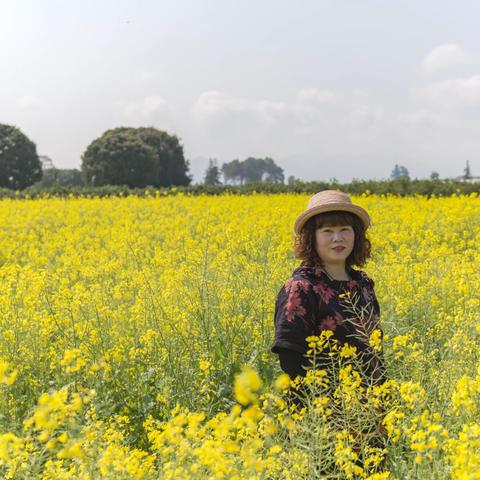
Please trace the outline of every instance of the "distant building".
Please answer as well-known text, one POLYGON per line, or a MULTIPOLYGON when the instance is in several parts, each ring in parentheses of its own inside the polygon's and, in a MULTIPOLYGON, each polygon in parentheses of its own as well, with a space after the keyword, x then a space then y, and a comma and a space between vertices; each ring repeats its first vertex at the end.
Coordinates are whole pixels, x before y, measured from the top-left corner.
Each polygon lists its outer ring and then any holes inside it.
POLYGON ((476 176, 478 177, 465 178, 462 176, 458 177, 455 177, 456 180, 458 180, 469 183, 475 183, 480 182, 480 177, 476 176))
POLYGON ((40 155, 39 158, 41 162, 43 170, 52 169, 56 168, 55 167, 50 157, 44 155, 40 155))
POLYGON ((464 170, 464 174, 453 178, 456 180, 458 180, 466 182, 473 183, 480 181, 480 177, 478 176, 473 176, 471 172, 469 161, 466 161, 466 166, 464 170))

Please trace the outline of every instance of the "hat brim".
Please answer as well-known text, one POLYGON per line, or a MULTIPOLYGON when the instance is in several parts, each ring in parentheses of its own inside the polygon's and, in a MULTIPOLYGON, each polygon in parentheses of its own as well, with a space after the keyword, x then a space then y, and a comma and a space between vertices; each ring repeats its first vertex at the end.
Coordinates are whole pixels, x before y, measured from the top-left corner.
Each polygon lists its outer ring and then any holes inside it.
POLYGON ((355 204, 335 203, 320 205, 307 210, 298 216, 295 222, 294 229, 295 233, 298 234, 308 219, 318 214, 334 211, 343 211, 352 213, 360 218, 367 229, 371 226, 371 222, 369 214, 361 207, 355 204))

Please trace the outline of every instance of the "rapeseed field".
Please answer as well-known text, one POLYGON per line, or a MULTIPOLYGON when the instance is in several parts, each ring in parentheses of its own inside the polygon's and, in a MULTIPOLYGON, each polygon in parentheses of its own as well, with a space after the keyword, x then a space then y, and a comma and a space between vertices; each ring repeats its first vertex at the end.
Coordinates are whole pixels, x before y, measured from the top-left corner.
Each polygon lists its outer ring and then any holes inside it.
MULTIPOLYGON (((298 262, 292 256, 293 221, 306 205, 308 195, 193 196, 0 200, 0 477, 10 479, 200 479, 257 480, 334 478, 339 479, 480 479, 480 199, 475 195, 445 198, 360 196, 352 199, 371 213, 373 257, 364 269, 374 279, 384 333, 383 345, 374 331, 370 343, 385 354, 388 381, 379 387, 362 385, 356 368, 354 348, 338 351, 341 366, 337 384, 328 386, 335 394, 325 395, 325 371, 312 371, 303 382, 312 394, 303 410, 286 403, 286 392, 295 388, 279 368, 277 357, 271 353, 274 302, 278 291, 298 262), (384 411, 382 443, 371 444, 363 433, 371 426, 378 408, 384 411)), ((328 334, 309 339, 312 353, 331 341, 328 334)))

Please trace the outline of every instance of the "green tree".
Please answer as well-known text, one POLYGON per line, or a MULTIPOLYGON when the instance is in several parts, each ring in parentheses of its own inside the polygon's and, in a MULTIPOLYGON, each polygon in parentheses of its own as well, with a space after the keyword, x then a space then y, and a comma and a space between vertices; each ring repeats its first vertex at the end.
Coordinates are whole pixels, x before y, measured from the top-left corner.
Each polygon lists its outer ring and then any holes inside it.
POLYGON ((220 177, 220 169, 219 169, 217 164, 217 160, 211 159, 209 159, 209 164, 207 168, 205 173, 204 184, 214 185, 218 185, 221 184, 220 177))
POLYGON ((292 185, 299 181, 300 180, 295 177, 296 176, 290 175, 287 180, 287 184, 290 185, 292 185))
POLYGON ((189 166, 183 155, 183 149, 177 137, 151 127, 132 128, 128 127, 120 127, 107 131, 88 146, 82 157, 82 172, 86 185, 127 185, 131 187, 141 187, 150 186, 159 187, 175 185, 187 185, 192 181, 187 173, 189 166))
POLYGON ((243 184, 243 162, 241 162, 237 159, 223 164, 221 168, 222 173, 224 177, 224 182, 227 183, 231 181, 234 183, 238 183, 243 184))
POLYGON ((274 160, 268 157, 264 159, 264 168, 266 175, 266 180, 275 183, 284 183, 284 173, 282 168, 275 164, 274 160))
POLYGON ((56 168, 51 158, 45 155, 39 155, 39 159, 41 163, 43 172, 45 175, 45 171, 50 169, 54 169, 56 168))
POLYGON ((223 164, 221 169, 224 176, 225 183, 231 181, 235 184, 238 183, 242 186, 244 183, 268 181, 275 183, 284 183, 284 178, 283 169, 276 165, 273 159, 267 157, 263 159, 261 158, 249 157, 241 162, 237 159, 227 163, 223 164))
POLYGON ((409 180, 410 178, 409 173, 406 167, 395 164, 393 171, 392 169, 391 178, 394 180, 406 179, 409 180))
POLYGON ((152 127, 141 127, 135 129, 140 139, 147 145, 154 149, 155 155, 155 162, 154 183, 151 185, 159 187, 177 185, 187 186, 191 183, 192 179, 188 172, 190 167, 189 161, 184 158, 183 147, 176 135, 171 135, 164 131, 159 130, 152 127))
POLYGON ((64 186, 83 186, 83 180, 81 171, 77 169, 60 169, 53 167, 55 168, 50 168, 43 171, 43 178, 35 184, 40 187, 50 187, 55 185, 64 186))
POLYGON ((0 124, 0 187, 4 187, 14 189, 22 189, 27 187, 39 180, 42 176, 42 166, 36 150, 36 145, 24 134, 15 126, 0 124))
POLYGON ((252 157, 249 157, 243 161, 243 170, 246 183, 247 182, 261 182, 263 178, 263 175, 265 171, 265 167, 264 160, 252 157))
POLYGON ((106 132, 100 137, 94 140, 87 148, 82 157, 82 171, 85 181, 89 185, 116 185, 123 184, 132 187, 143 187, 153 183, 155 156, 154 149, 147 145, 139 138, 134 129, 118 128, 106 132))

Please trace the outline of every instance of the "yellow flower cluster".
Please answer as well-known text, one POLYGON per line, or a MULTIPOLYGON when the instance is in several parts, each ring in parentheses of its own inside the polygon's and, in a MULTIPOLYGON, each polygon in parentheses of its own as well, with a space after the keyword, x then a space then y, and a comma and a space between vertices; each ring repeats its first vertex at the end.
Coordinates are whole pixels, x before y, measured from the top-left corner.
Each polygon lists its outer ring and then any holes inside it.
MULTIPOLYGON (((75 392, 71 399, 68 399, 69 394, 67 386, 60 390, 52 393, 46 393, 42 394, 38 401, 38 405, 33 414, 29 419, 24 422, 25 429, 32 428, 37 431, 39 431, 38 438, 41 442, 46 442, 51 439, 54 432, 59 429, 72 427, 75 423, 75 416, 82 410, 84 402, 89 400, 88 397, 82 398, 79 394, 75 392)), ((47 448, 51 447, 47 443, 47 448)))
POLYGON ((472 378, 464 374, 457 382, 456 387, 452 394, 452 404, 455 412, 465 411, 473 414, 477 413, 478 405, 480 402, 480 374, 473 378, 472 378))
POLYGON ((354 437, 345 430, 343 430, 336 435, 337 439, 335 450, 335 458, 345 476, 346 479, 356 479, 379 480, 383 478, 389 478, 390 472, 368 474, 368 469, 379 467, 385 456, 387 450, 368 446, 364 450, 363 466, 358 463, 360 456, 353 446, 355 442, 354 437))
POLYGON ((68 373, 79 373, 86 364, 86 361, 82 358, 81 349, 71 349, 64 352, 63 358, 60 362, 61 366, 65 367, 65 371, 68 373))
POLYGON ((443 444, 445 439, 448 435, 447 430, 438 422, 442 419, 438 413, 431 415, 429 411, 425 410, 421 415, 414 417, 411 421, 411 426, 405 429, 406 434, 409 439, 412 450, 418 452, 415 458, 415 462, 422 463, 426 458, 433 461, 433 456, 443 444))
POLYGON ((248 405, 252 403, 257 403, 257 398, 256 393, 262 386, 262 381, 255 370, 248 366, 245 366, 240 374, 235 378, 234 389, 235 396, 238 402, 243 405, 248 405))
POLYGON ((460 480, 469 479, 476 480, 480 478, 480 425, 477 423, 470 423, 464 425, 457 438, 451 439, 446 442, 446 449, 448 453, 448 458, 452 464, 451 477, 454 480, 460 480))
POLYGON ((11 364, 10 363, 0 359, 0 383, 2 383, 6 385, 12 385, 16 378, 18 373, 18 372, 17 368, 12 370, 11 364))

